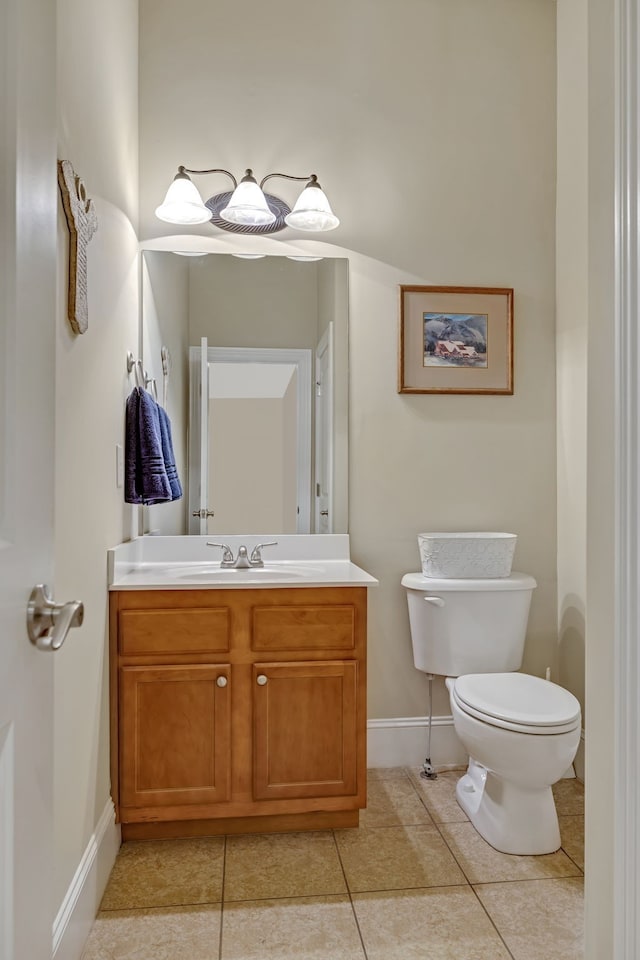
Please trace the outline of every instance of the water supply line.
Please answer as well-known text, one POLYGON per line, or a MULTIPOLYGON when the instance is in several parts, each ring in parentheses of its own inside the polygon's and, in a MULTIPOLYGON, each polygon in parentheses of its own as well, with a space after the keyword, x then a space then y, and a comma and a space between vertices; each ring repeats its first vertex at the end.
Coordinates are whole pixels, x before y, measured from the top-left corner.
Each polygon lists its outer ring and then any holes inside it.
POLYGON ((427 780, 433 780, 437 779, 437 774, 430 758, 431 752, 432 713, 433 707, 432 687, 434 678, 433 674, 427 674, 429 693, 428 721, 427 750, 427 755, 423 764, 423 768, 420 773, 420 777, 427 780))

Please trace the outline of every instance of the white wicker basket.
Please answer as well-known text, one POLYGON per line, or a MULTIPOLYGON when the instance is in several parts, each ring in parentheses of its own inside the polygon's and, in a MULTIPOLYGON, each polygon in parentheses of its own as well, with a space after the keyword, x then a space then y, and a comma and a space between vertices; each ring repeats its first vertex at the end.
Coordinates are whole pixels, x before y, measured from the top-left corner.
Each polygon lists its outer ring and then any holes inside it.
POLYGON ((418 540, 423 576, 430 578, 455 579, 480 578, 503 578, 510 576, 517 538, 515 534, 496 532, 467 532, 453 533, 431 532, 418 534, 418 540))

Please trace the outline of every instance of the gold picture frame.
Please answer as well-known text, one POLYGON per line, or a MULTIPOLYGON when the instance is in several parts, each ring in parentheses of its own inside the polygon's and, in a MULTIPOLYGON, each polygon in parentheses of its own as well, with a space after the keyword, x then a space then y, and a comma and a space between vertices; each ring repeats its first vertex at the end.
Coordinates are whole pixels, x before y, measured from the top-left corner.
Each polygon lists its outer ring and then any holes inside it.
POLYGON ((400 301, 398 392, 408 394, 513 394, 513 288, 400 285, 400 301))

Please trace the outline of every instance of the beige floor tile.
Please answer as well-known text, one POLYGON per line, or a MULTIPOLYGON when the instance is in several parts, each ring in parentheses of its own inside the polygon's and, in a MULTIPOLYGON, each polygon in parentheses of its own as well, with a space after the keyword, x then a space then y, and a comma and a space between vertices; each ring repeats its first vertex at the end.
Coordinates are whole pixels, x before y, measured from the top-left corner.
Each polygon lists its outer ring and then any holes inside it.
POLYGON ((83 953, 82 960, 218 960, 219 948, 221 904, 189 907, 176 907, 147 910, 110 911, 99 914, 94 924, 83 953))
POLYGON ((392 890, 458 884, 466 882, 464 877, 435 826, 411 826, 370 829, 364 828, 357 831, 336 831, 336 838, 350 891, 392 890))
POLYGON ((124 910, 138 908, 205 903, 211 903, 221 900, 224 851, 224 837, 181 840, 167 840, 124 843, 121 847, 101 904, 101 910, 124 910))
POLYGON ((557 812, 558 816, 565 815, 584 815, 584 784, 576 778, 570 779, 563 779, 554 784, 552 788, 557 812))
POLYGON ((419 792, 433 820, 438 823, 455 822, 461 822, 469 819, 456 801, 455 790, 458 779, 463 775, 464 771, 448 771, 438 774, 437 780, 425 780, 420 777, 420 768, 412 768, 410 772, 411 781, 419 792))
POLYGON ((571 878, 482 885, 476 888, 477 893, 511 952, 515 960, 583 960, 583 878, 571 878))
POLYGON ((584 816, 559 816, 559 821, 561 836, 562 848, 571 859, 584 871, 584 816))
POLYGON ((390 767, 386 768, 369 768, 367 771, 367 778, 369 782, 376 782, 382 780, 407 779, 407 768, 403 767, 390 767))
POLYGON ((277 834, 228 837, 227 842, 224 891, 224 901, 263 899, 268 898, 317 896, 345 893, 346 887, 332 832, 311 833, 277 834))
POLYGON ((509 960, 509 954, 470 886, 452 886, 417 890, 393 891, 353 895, 354 907, 369 960, 436 960, 509 960))
POLYGON ((362 827, 374 827, 416 824, 431 824, 432 820, 409 779, 402 780, 387 780, 369 783, 367 791, 367 808, 361 812, 360 823, 362 827))
POLYGON ((284 960, 289 957, 298 960, 364 960, 364 953, 349 899, 345 896, 302 898, 238 902, 225 905, 224 912, 221 960, 284 960))
POLYGON ((537 856, 516 856, 499 852, 487 843, 477 832, 469 821, 469 823, 443 824, 440 828, 446 841, 469 881, 473 883, 489 883, 502 881, 577 876, 580 871, 564 852, 560 850, 552 854, 537 856))

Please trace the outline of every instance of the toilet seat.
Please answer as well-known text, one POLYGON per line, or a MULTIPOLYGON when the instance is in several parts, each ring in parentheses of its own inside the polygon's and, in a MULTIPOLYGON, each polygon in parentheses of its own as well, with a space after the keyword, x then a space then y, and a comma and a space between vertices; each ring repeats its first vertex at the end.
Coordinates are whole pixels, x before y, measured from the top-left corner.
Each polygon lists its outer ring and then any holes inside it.
POLYGON ((579 702, 570 692, 559 686, 541 678, 519 673, 495 673, 491 674, 472 674, 459 677, 454 681, 452 695, 456 704, 461 711, 490 725, 528 734, 541 735, 561 734, 575 729, 581 722, 581 712, 579 702))

